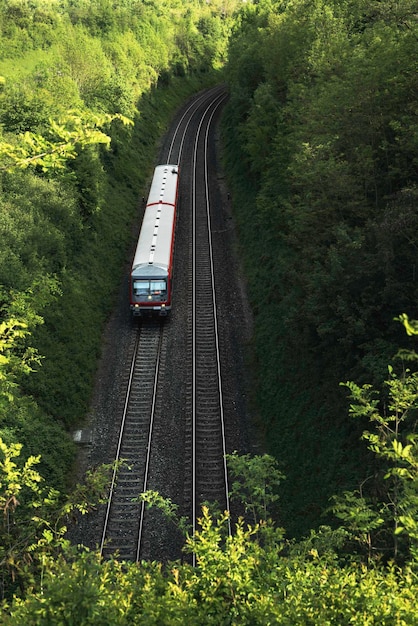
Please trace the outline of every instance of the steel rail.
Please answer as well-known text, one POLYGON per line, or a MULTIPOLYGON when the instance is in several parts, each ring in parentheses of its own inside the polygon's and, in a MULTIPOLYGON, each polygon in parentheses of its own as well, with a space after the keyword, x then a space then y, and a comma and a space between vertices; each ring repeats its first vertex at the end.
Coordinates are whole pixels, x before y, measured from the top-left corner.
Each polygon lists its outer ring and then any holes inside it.
MULTIPOLYGON (((220 412, 220 418, 225 494, 227 510, 229 510, 229 493, 226 460, 226 445, 221 374, 219 342, 218 323, 216 308, 213 251, 211 233, 210 207, 208 175, 208 135, 215 113, 225 98, 225 94, 221 94, 221 96, 210 104, 200 122, 196 136, 193 154, 192 205, 192 234, 193 238, 192 255, 193 290, 192 299, 192 356, 193 360, 192 369, 192 518, 193 536, 196 532, 197 510, 197 404, 197 311, 196 287, 197 277, 197 234, 196 230, 197 224, 197 165, 199 140, 203 123, 207 124, 204 140, 205 188, 205 205, 207 225, 211 282, 212 306, 215 334, 215 343, 217 378, 220 412)), ((195 566, 195 554, 192 554, 193 564, 195 566)), ((231 535, 230 520, 228 530, 231 535)))
POLYGON ((120 454, 123 438, 124 430, 129 402, 130 392, 135 369, 135 364, 137 356, 139 341, 139 330, 136 334, 136 338, 134 351, 130 367, 130 370, 122 417, 117 447, 115 455, 115 459, 108 499, 103 527, 103 530, 100 545, 100 553, 102 556, 110 514, 112 499, 116 483, 117 469, 118 471, 117 463, 120 459, 120 454))
MULTIPOLYGON (((230 508, 229 493, 229 485, 226 455, 226 441, 225 430, 224 407, 221 366, 219 340, 219 333, 216 296, 214 266, 211 219, 210 208, 208 156, 209 129, 216 111, 222 103, 226 96, 218 102, 211 115, 206 129, 205 140, 205 179, 206 201, 206 211, 208 227, 208 240, 210 260, 212 285, 213 310, 214 318, 214 326, 216 349, 217 364, 218 384, 220 400, 220 421, 222 437, 223 461, 225 488, 225 493, 226 509, 229 513, 230 508)), ((228 527, 229 537, 232 533, 230 515, 228 518, 228 527)))
POLYGON ((224 89, 218 86, 209 91, 204 93, 191 103, 184 112, 175 129, 171 143, 168 152, 167 163, 170 163, 171 156, 174 149, 174 145, 180 130, 181 125, 183 121, 192 109, 195 109, 189 117, 184 130, 182 133, 182 137, 180 143, 177 161, 178 165, 181 161, 185 140, 187 133, 187 131, 193 119, 193 115, 197 112, 200 105, 201 104, 206 101, 212 102, 212 93, 224 89))
POLYGON ((115 461, 121 460, 122 455, 131 464, 127 471, 117 474, 117 463, 115 463, 103 529, 100 551, 103 556, 106 551, 112 552, 116 548, 126 552, 126 558, 133 560, 138 557, 140 549, 138 542, 142 537, 142 524, 139 532, 140 523, 143 519, 143 508, 145 503, 138 504, 136 497, 147 488, 155 411, 162 346, 163 326, 158 324, 158 337, 152 326, 146 326, 146 332, 138 329, 137 340, 131 365, 129 379, 126 391, 123 415, 121 422, 115 461), (113 545, 105 546, 106 539, 110 539, 113 545), (142 509, 142 514, 137 509, 142 509), (133 387, 135 383, 135 394, 133 387))
MULTIPOLYGON (((161 357, 162 337, 162 332, 161 330, 154 376, 154 382, 150 421, 148 435, 147 452, 146 457, 144 481, 143 482, 143 492, 147 491, 148 485, 149 470, 151 457, 151 447, 154 423, 158 381, 161 357)), ((136 561, 139 562, 140 558, 142 540, 145 511, 145 502, 142 500, 141 505, 136 555, 136 561)))

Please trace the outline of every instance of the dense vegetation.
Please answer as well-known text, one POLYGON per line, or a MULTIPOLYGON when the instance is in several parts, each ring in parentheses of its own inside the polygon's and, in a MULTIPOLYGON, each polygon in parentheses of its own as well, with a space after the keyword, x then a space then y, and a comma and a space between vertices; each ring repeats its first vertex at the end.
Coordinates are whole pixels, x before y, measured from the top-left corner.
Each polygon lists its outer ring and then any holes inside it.
POLYGON ((230 44, 228 70, 231 98, 223 129, 227 140, 227 161, 236 200, 236 213, 255 321, 255 355, 259 381, 257 401, 270 450, 283 464, 288 477, 282 493, 287 503, 284 521, 292 533, 304 533, 317 522, 331 496, 343 488, 352 487, 374 471, 357 440, 365 424, 347 419, 345 390, 338 387, 340 381, 353 380, 381 385, 387 374, 387 364, 400 348, 412 345, 394 318, 403 312, 416 317, 418 291, 416 258, 418 213, 417 132, 417 27, 415 2, 317 1, 262 2, 244 8, 230 44))
POLYGON ((417 82, 417 27, 414 1, 263 0, 254 4, 121 0, 4 0, 0 8, 0 295, 0 578, 4 622, 12 624, 417 624, 418 490, 418 452, 415 428, 418 403, 415 344, 418 326, 407 318, 416 316, 417 82), (229 457, 233 495, 245 508, 245 520, 233 520, 234 534, 229 538, 224 514, 204 509, 200 533, 190 538, 173 505, 150 493, 144 497, 161 507, 185 532, 186 553, 195 552, 198 568, 177 564, 101 562, 97 555, 71 547, 65 537, 69 517, 99 502, 105 490, 108 467, 86 476, 86 483, 65 496, 74 452, 69 432, 86 414, 102 329, 127 262, 138 196, 152 168, 157 142, 175 108, 188 94, 214 81, 225 60, 231 98, 223 120, 224 149, 255 325, 252 365, 259 375, 253 398, 273 457, 229 457))

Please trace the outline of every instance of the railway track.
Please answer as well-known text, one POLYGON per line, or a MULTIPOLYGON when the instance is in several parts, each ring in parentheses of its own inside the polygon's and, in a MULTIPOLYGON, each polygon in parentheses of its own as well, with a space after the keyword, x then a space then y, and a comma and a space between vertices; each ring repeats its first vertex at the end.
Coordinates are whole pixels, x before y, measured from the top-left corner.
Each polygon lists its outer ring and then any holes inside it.
MULTIPOLYGON (((214 260, 211 239, 210 195, 208 155, 208 134, 225 96, 221 87, 196 97, 178 120, 170 145, 160 162, 177 162, 180 166, 180 200, 179 220, 183 238, 187 241, 187 251, 181 253, 181 270, 187 276, 185 292, 179 286, 174 303, 174 320, 179 296, 185 304, 181 325, 186 328, 181 360, 185 391, 184 410, 176 417, 184 422, 179 431, 184 441, 176 448, 174 440, 172 454, 181 449, 176 462, 182 465, 181 474, 183 478, 181 512, 192 520, 195 530, 202 502, 206 500, 217 501, 224 510, 229 508, 227 474, 225 460, 226 445, 223 401, 219 327, 217 311, 214 260), (192 164, 182 156, 193 153, 192 164)), ((169 402, 170 383, 165 372, 171 322, 142 320, 136 329, 132 359, 128 376, 115 460, 122 463, 113 474, 99 548, 105 559, 117 553, 121 559, 138 561, 142 558, 155 558, 152 542, 153 533, 147 530, 147 520, 151 519, 142 502, 138 502, 138 495, 148 489, 162 489, 154 477, 158 444, 154 442, 168 424, 164 408, 169 402)))
POLYGON ((202 119, 195 145, 192 202, 192 245, 191 252, 192 260, 190 270, 191 297, 189 303, 189 350, 191 366, 191 382, 189 389, 187 419, 190 444, 186 448, 192 455, 190 478, 192 482, 191 490, 186 481, 185 503, 187 508, 188 493, 191 495, 190 509, 195 531, 202 503, 206 501, 217 502, 223 510, 229 510, 228 479, 225 456, 226 452, 225 422, 220 349, 220 336, 217 309, 214 258, 212 239, 210 188, 209 183, 208 136, 215 115, 223 101, 221 96, 214 103, 210 111, 202 119))
POLYGON ((123 559, 138 560, 140 555, 144 509, 144 504, 137 502, 138 494, 147 489, 153 427, 155 416, 157 391, 160 371, 164 331, 163 323, 156 321, 145 321, 138 329, 133 357, 131 365, 124 409, 121 422, 119 439, 115 457, 115 461, 121 464, 113 473, 100 547, 101 553, 106 557, 116 553, 123 559))

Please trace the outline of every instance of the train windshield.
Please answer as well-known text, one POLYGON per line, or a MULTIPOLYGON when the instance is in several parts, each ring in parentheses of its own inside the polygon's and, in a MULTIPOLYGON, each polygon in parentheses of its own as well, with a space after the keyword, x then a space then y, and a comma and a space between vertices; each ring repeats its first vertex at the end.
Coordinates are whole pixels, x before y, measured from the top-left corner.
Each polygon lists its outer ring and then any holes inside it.
POLYGON ((146 298, 147 299, 163 299, 167 294, 167 285, 165 280, 146 280, 143 279, 139 280, 134 280, 133 285, 134 296, 138 299, 146 298))

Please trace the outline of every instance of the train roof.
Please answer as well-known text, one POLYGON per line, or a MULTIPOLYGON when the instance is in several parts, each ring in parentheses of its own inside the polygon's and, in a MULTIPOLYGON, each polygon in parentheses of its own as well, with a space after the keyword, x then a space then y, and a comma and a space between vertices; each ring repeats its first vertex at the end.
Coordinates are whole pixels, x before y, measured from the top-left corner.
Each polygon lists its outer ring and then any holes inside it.
POLYGON ((147 206, 160 202, 175 205, 177 192, 178 170, 178 166, 176 165, 165 164, 157 166, 155 169, 147 203, 147 206))
POLYGON ((132 268, 132 277, 164 277, 168 274, 172 248, 173 231, 175 226, 175 206, 177 195, 178 167, 174 165, 159 165, 155 170, 146 208, 132 268))

